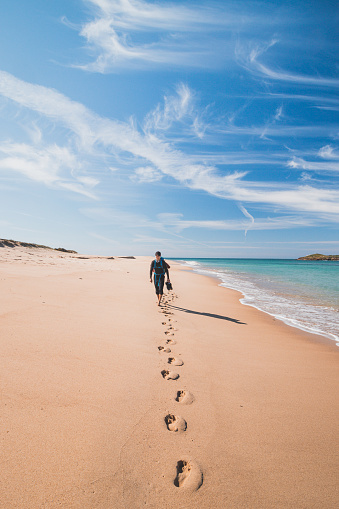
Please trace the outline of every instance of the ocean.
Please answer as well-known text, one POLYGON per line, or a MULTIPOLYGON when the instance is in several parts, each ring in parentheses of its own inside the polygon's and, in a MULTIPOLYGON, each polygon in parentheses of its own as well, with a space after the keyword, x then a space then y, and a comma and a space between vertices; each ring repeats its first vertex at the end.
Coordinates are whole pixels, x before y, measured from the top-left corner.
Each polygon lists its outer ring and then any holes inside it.
POLYGON ((237 290, 243 294, 242 303, 256 308, 270 314, 288 324, 306 331, 322 335, 336 341, 339 347, 339 261, 306 261, 270 259, 231 259, 209 258, 171 258, 191 268, 198 273, 218 278, 221 286, 237 290))

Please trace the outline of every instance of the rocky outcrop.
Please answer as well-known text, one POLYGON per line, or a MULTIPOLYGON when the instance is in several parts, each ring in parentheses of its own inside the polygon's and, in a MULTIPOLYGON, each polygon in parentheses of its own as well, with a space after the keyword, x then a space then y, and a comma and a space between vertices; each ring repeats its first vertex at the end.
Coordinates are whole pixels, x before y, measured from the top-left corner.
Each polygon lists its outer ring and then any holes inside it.
POLYGON ((339 261, 339 255, 326 255, 315 253, 317 254, 313 254, 298 258, 297 260, 312 261, 339 261))

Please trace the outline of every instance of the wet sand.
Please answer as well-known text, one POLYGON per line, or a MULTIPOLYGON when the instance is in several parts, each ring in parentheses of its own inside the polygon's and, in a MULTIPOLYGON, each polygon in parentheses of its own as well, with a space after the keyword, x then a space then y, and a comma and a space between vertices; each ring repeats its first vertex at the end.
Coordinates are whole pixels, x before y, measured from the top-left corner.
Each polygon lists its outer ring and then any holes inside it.
POLYGON ((217 286, 216 280, 194 274, 171 261, 171 274, 174 290, 168 294, 161 310, 156 305, 153 285, 149 283, 148 267, 152 258, 110 259, 27 248, 0 248, 0 305, 1 461, 0 506, 6 508, 171 508, 298 509, 338 507, 338 349, 333 342, 292 328, 266 314, 238 302, 241 294, 217 286))

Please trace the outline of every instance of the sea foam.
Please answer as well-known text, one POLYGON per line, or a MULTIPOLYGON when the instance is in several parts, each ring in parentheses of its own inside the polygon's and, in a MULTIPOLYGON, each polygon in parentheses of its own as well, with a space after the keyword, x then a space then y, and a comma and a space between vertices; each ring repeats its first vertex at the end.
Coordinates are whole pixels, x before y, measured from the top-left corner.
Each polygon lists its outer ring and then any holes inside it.
MULTIPOLYGON (((184 265, 189 266, 197 273, 217 278, 221 281, 219 285, 241 292, 243 296, 240 300, 242 304, 249 305, 269 314, 289 325, 316 334, 322 335, 335 341, 339 341, 339 332, 338 328, 339 318, 339 307, 334 300, 333 296, 321 299, 314 286, 313 297, 310 296, 307 287, 290 284, 288 276, 282 281, 280 270, 278 280, 275 275, 276 267, 272 270, 269 259, 265 267, 265 261, 259 261, 264 268, 265 274, 247 272, 242 265, 240 271, 223 265, 221 259, 214 263, 218 266, 213 268, 213 260, 185 260, 180 260, 184 265)), ((285 275, 288 264, 284 263, 285 275)), ((232 266, 237 264, 232 261, 232 266)), ((227 259, 224 264, 227 265, 227 259)), ((255 264, 254 260, 251 265, 255 264)))

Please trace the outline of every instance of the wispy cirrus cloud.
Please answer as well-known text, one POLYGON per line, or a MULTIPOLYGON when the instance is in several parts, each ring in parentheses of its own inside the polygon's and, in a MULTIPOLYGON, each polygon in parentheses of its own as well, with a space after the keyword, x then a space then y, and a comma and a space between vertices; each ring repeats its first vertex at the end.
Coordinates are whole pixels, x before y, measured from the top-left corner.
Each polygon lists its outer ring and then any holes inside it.
POLYGON ((239 204, 239 207, 242 212, 249 220, 250 221, 248 225, 246 226, 245 231, 245 237, 247 234, 248 230, 253 228, 255 223, 254 217, 253 217, 243 205, 239 204))
POLYGON ((180 83, 176 88, 176 94, 174 95, 165 96, 163 106, 160 104, 152 111, 147 114, 144 123, 144 132, 151 132, 164 130, 168 130, 174 122, 179 121, 188 115, 191 116, 193 111, 193 96, 192 92, 188 86, 182 83, 180 83))
POLYGON ((289 82, 296 83, 302 85, 321 87, 339 88, 339 79, 322 77, 316 77, 290 73, 286 71, 278 71, 270 68, 255 59, 251 61, 252 68, 258 72, 262 75, 271 79, 285 82, 289 82))
POLYGON ((273 47, 279 43, 278 38, 274 38, 268 42, 250 45, 243 45, 239 43, 235 49, 235 56, 240 65, 255 75, 271 79, 271 80, 308 86, 320 88, 320 87, 331 88, 335 89, 339 88, 339 79, 330 77, 316 76, 311 76, 295 73, 280 69, 274 69, 263 63, 260 58, 273 47))
POLYGON ((160 181, 163 175, 153 167, 149 166, 145 166, 147 167, 139 167, 135 169, 134 173, 131 177, 131 179, 137 182, 146 183, 150 183, 160 181))
POLYGON ((275 93, 267 91, 260 95, 253 96, 256 99, 265 99, 263 100, 272 99, 287 100, 312 102, 317 103, 322 103, 332 105, 336 108, 339 107, 339 99, 336 97, 329 97, 322 95, 310 95, 295 93, 275 93))
POLYGON ((175 144, 158 137, 156 133, 140 132, 134 124, 101 117, 81 104, 71 100, 54 90, 24 82, 7 73, 0 72, 0 94, 12 100, 19 106, 28 108, 64 126, 74 138, 73 143, 84 154, 92 155, 100 153, 110 166, 114 166, 117 154, 123 153, 132 158, 135 168, 147 168, 148 173, 157 172, 192 190, 203 191, 217 197, 246 204, 260 204, 273 207, 280 210, 327 214, 334 222, 339 220, 339 189, 318 187, 290 182, 253 181, 247 171, 222 171, 212 164, 205 164, 202 157, 200 163, 196 154, 192 155, 176 148, 175 144))
POLYGON ((55 188, 64 189, 78 193, 91 198, 95 198, 95 195, 89 190, 99 183, 96 179, 83 175, 76 178, 71 177, 73 171, 81 171, 81 166, 75 155, 67 147, 61 147, 55 144, 48 146, 38 148, 24 143, 15 143, 7 142, 0 145, 0 169, 12 172, 17 172, 32 180, 55 188))
MULTIPOLYGON (((336 149, 336 148, 330 145, 327 145, 322 147, 316 152, 312 154, 313 158, 317 157, 317 161, 311 160, 307 160, 303 157, 294 156, 287 162, 287 166, 294 169, 309 170, 315 172, 315 173, 332 174, 339 172, 339 154, 336 149), (321 161, 319 161, 320 157, 321 161)), ((305 176, 303 180, 308 180, 305 176)))
POLYGON ((326 172, 330 173, 339 171, 339 162, 329 161, 324 162, 308 161, 302 158, 298 157, 293 157, 287 164, 288 167, 293 168, 307 170, 312 170, 318 172, 326 172))
POLYGON ((334 160, 339 160, 339 153, 337 148, 330 145, 327 145, 320 148, 318 154, 321 158, 325 159, 334 160))
POLYGON ((149 112, 144 119, 143 128, 145 134, 156 134, 158 137, 162 132, 166 132, 166 137, 173 126, 176 130, 181 123, 181 130, 183 125, 185 126, 185 133, 188 137, 191 135, 197 137, 200 141, 203 137, 208 125, 204 118, 206 108, 203 109, 197 105, 195 94, 193 90, 185 84, 181 82, 175 88, 175 94, 164 95, 163 104, 158 104, 155 109, 149 112))
POLYGON ((239 126, 232 123, 221 125, 216 125, 212 127, 213 131, 220 134, 226 134, 232 136, 257 136, 262 138, 266 137, 275 138, 287 138, 291 137, 300 138, 337 138, 339 134, 339 127, 336 125, 295 125, 274 125, 270 119, 266 124, 250 126, 239 126))
POLYGON ((93 18, 81 26, 80 34, 86 41, 87 45, 92 53, 96 54, 95 61, 76 66, 88 71, 103 73, 108 72, 120 67, 139 68, 143 66, 170 64, 175 67, 183 65, 193 67, 203 65, 212 66, 221 58, 214 53, 211 38, 216 31, 220 31, 235 24, 236 19, 236 13, 229 12, 228 17, 220 16, 220 10, 216 7, 192 6, 174 3, 153 3, 142 0, 117 0, 113 2, 102 0, 88 0, 87 4, 92 7, 93 18))
MULTIPOLYGON (((247 218, 250 218, 250 224, 246 219, 230 220, 196 220, 186 219, 182 213, 160 213, 151 218, 141 214, 131 213, 126 210, 122 211, 117 209, 104 207, 89 208, 82 208, 81 211, 85 216, 95 220, 99 224, 110 225, 114 225, 139 231, 141 229, 152 231, 153 230, 161 231, 167 233, 180 233, 186 230, 195 229, 199 229, 219 231, 248 231, 249 229, 258 230, 278 230, 303 227, 314 225, 314 221, 310 218, 298 216, 282 216, 254 219, 243 206, 242 211, 247 218)), ((321 219, 318 219, 318 225, 322 224, 321 219)))
POLYGON ((254 220, 253 216, 243 207, 244 211, 243 211, 245 216, 250 219, 250 223, 245 220, 192 220, 184 219, 184 215, 180 214, 166 213, 158 214, 157 218, 161 225, 174 228, 178 232, 188 229, 195 228, 210 230, 229 231, 240 231, 244 230, 247 232, 250 228, 256 230, 271 230, 292 228, 296 228, 302 226, 308 226, 312 224, 311 220, 306 218, 301 218, 297 216, 283 216, 272 218, 262 218, 254 220), (248 215, 245 214, 245 209, 248 215))

